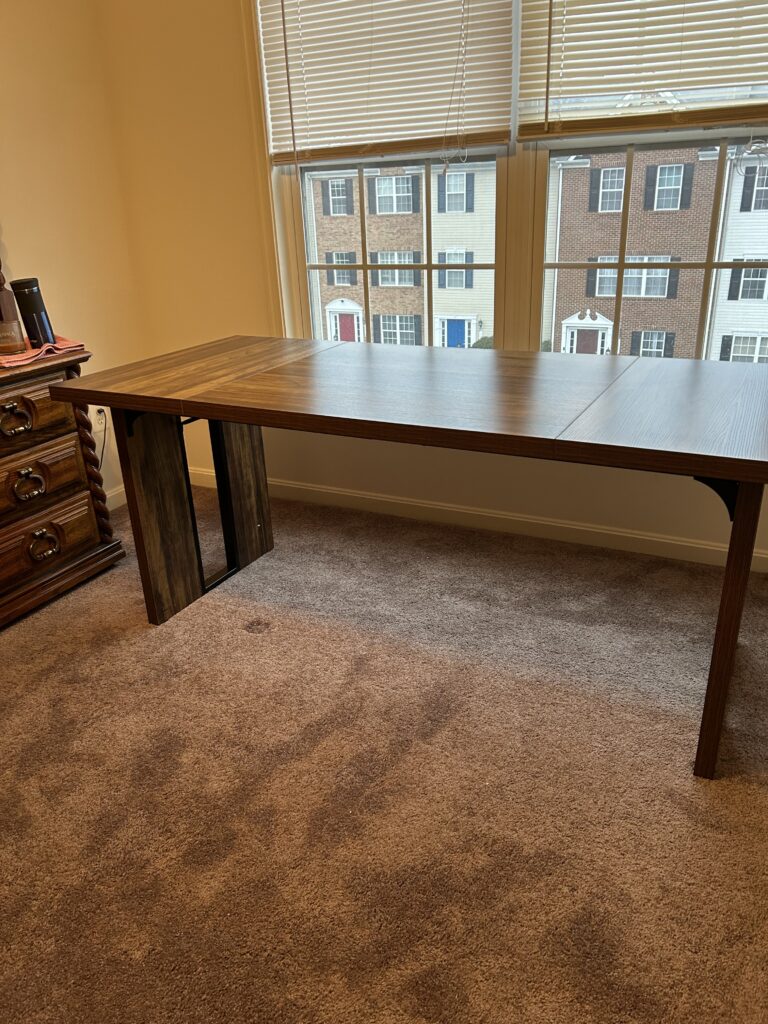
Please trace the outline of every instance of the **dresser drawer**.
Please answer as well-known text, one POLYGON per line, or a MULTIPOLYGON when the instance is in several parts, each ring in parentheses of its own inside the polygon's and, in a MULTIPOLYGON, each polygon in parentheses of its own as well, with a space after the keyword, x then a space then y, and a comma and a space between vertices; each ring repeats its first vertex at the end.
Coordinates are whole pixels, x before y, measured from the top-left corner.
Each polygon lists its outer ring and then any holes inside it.
POLYGON ((68 493, 84 489, 87 485, 87 477, 78 435, 71 433, 53 441, 26 450, 0 460, 0 526, 8 516, 33 515, 39 507, 48 505, 55 498, 63 498, 68 493))
POLYGON ((0 591, 6 590, 34 576, 48 572, 78 553, 99 543, 98 529, 89 492, 85 492, 63 501, 38 514, 25 519, 0 530, 0 591))
POLYGON ((64 381, 66 377, 64 371, 34 378, 0 390, 0 457, 60 435, 76 428, 71 404, 53 401, 49 394, 49 385, 64 381))

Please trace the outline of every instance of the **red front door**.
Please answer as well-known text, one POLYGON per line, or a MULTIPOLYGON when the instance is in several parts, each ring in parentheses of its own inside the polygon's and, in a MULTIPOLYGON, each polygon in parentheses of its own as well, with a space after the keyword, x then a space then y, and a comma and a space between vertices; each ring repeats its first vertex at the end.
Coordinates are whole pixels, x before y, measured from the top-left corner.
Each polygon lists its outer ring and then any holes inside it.
POLYGON ((355 315, 351 313, 340 313, 338 316, 338 336, 340 341, 356 342, 355 319, 355 315))
POLYGON ((597 354, 598 348, 598 331, 593 329, 579 329, 577 333, 576 352, 580 354, 597 354))

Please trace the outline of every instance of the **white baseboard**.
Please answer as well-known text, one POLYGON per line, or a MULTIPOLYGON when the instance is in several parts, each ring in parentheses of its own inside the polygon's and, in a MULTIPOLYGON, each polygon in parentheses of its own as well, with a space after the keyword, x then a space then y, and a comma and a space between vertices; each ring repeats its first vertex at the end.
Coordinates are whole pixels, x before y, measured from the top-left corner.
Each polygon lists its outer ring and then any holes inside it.
POLYGON ((127 503, 124 485, 119 485, 106 491, 107 497, 107 503, 110 510, 116 509, 127 503))
MULTIPOLYGON (((727 549, 726 544, 693 540, 681 537, 544 517, 524 515, 511 512, 418 499, 269 478, 270 493, 273 497, 356 509, 416 519, 564 541, 714 565, 724 565, 727 549)), ((193 484, 210 487, 215 485, 214 470, 190 468, 190 477, 193 484)), ((753 561, 753 571, 768 572, 768 550, 756 549, 753 561)))

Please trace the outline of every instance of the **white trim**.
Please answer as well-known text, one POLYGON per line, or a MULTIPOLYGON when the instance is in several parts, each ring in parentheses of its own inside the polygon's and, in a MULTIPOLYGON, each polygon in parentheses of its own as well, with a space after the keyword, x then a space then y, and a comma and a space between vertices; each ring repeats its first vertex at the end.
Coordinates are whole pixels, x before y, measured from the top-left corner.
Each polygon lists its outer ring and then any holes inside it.
MULTIPOLYGON (((401 517, 550 539, 633 552, 713 565, 725 565, 727 544, 692 540, 682 537, 618 528, 610 528, 589 523, 526 515, 499 510, 453 504, 274 478, 269 479, 270 494, 274 498, 357 509, 401 517)), ((215 473, 209 469, 190 469, 191 483, 201 486, 215 487, 215 473)), ((768 573, 768 549, 755 549, 752 571, 768 573)))
POLYGON ((680 210, 682 191, 685 173, 685 164, 680 162, 672 164, 663 164, 657 166, 656 181, 654 197, 654 212, 676 212, 680 210), (658 205, 661 173, 662 169, 668 169, 670 168, 680 168, 680 182, 678 186, 662 186, 669 191, 677 187, 677 205, 661 207, 658 205))
POLYGON ((598 213, 621 213, 623 209, 624 192, 626 184, 626 167, 622 166, 614 166, 601 168, 598 202, 598 213), (620 192, 621 196, 621 201, 618 209, 603 209, 603 200, 604 192, 609 193, 615 193, 620 192), (616 171, 621 171, 621 187, 604 188, 604 177, 607 172, 613 172, 616 171))
MULTIPOLYGON (((127 503, 127 499, 124 485, 121 484, 110 489, 106 492, 107 496, 107 505, 110 511, 114 510, 121 507, 127 503)), ((209 483, 202 486, 214 486, 209 483)))

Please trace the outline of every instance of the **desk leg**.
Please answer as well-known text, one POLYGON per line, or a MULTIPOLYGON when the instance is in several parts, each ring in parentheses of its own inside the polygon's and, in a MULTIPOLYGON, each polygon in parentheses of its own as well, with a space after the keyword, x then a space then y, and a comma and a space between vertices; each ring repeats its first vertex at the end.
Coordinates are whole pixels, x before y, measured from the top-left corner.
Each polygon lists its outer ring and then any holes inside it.
POLYGON ((694 770, 696 776, 710 779, 714 776, 723 721, 754 548, 763 492, 763 484, 738 483, 734 511, 732 528, 700 731, 694 770))
POLYGON ((137 413, 114 409, 112 413, 113 422, 149 621, 159 625, 202 595, 205 590, 180 417, 154 413, 137 413))
POLYGON ((229 570, 241 569, 273 548, 273 541, 265 462, 261 428, 257 426, 216 421, 209 421, 209 427, 219 499, 221 518, 229 570))

